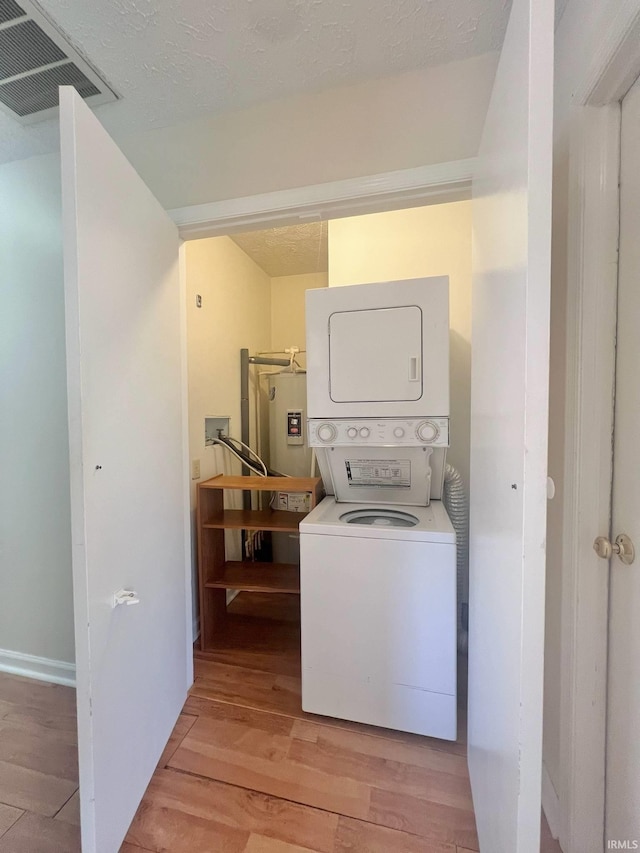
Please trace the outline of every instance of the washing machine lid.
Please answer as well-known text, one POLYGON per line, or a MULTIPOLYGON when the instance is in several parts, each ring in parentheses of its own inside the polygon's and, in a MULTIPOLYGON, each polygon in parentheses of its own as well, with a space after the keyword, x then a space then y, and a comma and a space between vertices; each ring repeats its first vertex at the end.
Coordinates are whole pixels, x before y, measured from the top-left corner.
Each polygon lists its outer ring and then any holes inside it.
POLYGON ((352 537, 419 541, 448 544, 455 544, 455 531, 441 501, 432 501, 429 506, 408 506, 400 507, 376 503, 359 504, 338 502, 332 497, 327 497, 300 522, 300 532, 352 537))

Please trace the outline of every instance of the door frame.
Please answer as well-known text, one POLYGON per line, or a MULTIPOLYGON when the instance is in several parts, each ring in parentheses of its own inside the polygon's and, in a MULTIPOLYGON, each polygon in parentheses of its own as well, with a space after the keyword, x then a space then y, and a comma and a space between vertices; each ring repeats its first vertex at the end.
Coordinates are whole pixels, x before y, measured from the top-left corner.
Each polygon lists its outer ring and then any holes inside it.
POLYGON ((564 676, 561 687, 560 729, 562 778, 559 792, 559 836, 564 853, 583 853, 600 848, 604 841, 608 615, 609 572, 606 564, 593 553, 592 542, 597 535, 611 535, 612 445, 614 406, 619 221, 620 101, 640 73, 640 6, 637 0, 626 0, 616 14, 611 16, 590 67, 576 90, 570 123, 569 218, 567 285, 567 314, 563 549, 562 553, 561 670, 564 676))
MULTIPOLYGON (((319 184, 177 208, 168 210, 168 214, 176 224, 182 241, 180 252, 180 277, 183 296, 186 292, 186 257, 184 243, 191 240, 227 235, 253 229, 275 227, 409 208, 414 206, 470 200, 476 158, 459 160, 319 184)), ((191 510, 189 488, 187 483, 185 501, 188 536, 187 547, 187 584, 191 583, 193 567, 193 533, 190 518, 191 510)), ((186 299, 182 299, 185 307, 181 322, 184 359, 184 417, 188 422, 187 377, 186 355, 187 346, 186 299)), ((188 429, 186 430, 183 453, 188 465, 189 455, 188 429)), ((192 637, 195 642, 199 632, 199 624, 194 615, 192 625, 192 637)))
POLYGON ((430 204, 471 199, 471 183, 475 167, 475 157, 356 178, 265 193, 249 197, 230 199, 168 210, 168 214, 176 224, 181 238, 187 240, 226 235, 252 229, 282 226, 314 221, 367 214, 430 204))

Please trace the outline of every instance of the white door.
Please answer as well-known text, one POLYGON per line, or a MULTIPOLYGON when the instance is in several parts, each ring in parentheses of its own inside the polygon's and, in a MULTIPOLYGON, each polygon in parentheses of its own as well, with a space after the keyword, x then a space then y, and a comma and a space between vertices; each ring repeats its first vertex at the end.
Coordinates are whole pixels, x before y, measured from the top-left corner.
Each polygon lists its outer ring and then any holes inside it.
POLYGON ((72 87, 61 89, 61 136, 68 389, 70 437, 73 558, 82 839, 83 853, 116 853, 180 711, 191 680, 187 617, 186 527, 187 485, 183 449, 183 368, 181 334, 181 306, 177 229, 72 87), (133 589, 140 603, 114 607, 114 594, 120 589, 133 589))
MULTIPOLYGON (((640 181, 640 80, 622 101, 620 196, 620 247, 619 268, 612 523, 612 535, 627 534, 637 547, 640 543, 640 388, 638 381, 638 369, 640 364, 640 181)), ((610 573, 606 787, 606 841, 612 843, 628 841, 627 848, 640 850, 640 554, 631 565, 626 565, 617 557, 612 558, 610 573)))
POLYGON ((485 853, 538 853, 541 803, 542 717, 546 510, 550 271, 553 38, 553 0, 514 0, 483 135, 473 193, 473 264, 470 567, 469 696, 468 715, 469 768, 481 850, 485 853))

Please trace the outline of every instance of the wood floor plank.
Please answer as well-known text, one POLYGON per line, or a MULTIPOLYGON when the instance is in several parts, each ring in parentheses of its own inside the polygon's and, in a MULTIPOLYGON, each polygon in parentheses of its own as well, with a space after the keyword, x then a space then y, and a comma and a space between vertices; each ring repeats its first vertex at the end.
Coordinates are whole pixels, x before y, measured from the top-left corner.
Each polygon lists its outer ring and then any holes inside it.
POLYGON ((77 737, 77 720, 75 712, 71 713, 57 713, 51 709, 10 703, 7 707, 2 717, 3 721, 24 725, 35 724, 62 734, 67 737, 77 737))
POLYGON ((209 689, 204 689, 204 682, 192 689, 183 709, 185 713, 197 715, 208 715, 215 704, 235 704, 239 706, 317 723, 323 725, 380 737, 386 740, 403 743, 410 747, 420 748, 425 747, 466 757, 466 745, 463 736, 456 742, 447 741, 394 730, 381 728, 345 720, 306 713, 302 711, 300 685, 296 686, 297 699, 293 700, 290 694, 279 689, 275 682, 264 681, 261 692, 256 696, 256 683, 249 681, 246 685, 243 679, 245 671, 237 668, 233 676, 235 683, 233 689, 235 700, 226 686, 222 693, 218 693, 215 685, 209 685, 209 689))
MULTIPOLYGON (((239 723, 267 732, 280 735, 290 735, 295 720, 289 716, 260 711, 249 707, 232 705, 233 704, 215 702, 208 700, 197 700, 199 715, 207 719, 214 720, 221 725, 228 723, 239 723)), ((185 706, 195 711, 194 697, 189 697, 185 706)))
POLYGON ((232 828, 224 824, 187 814, 180 810, 164 810, 160 813, 148 800, 143 800, 127 836, 130 843, 158 853, 211 853, 219 850, 228 853, 243 853, 250 834, 245 830, 232 828))
POLYGON ((21 817, 24 812, 17 808, 0 803, 0 837, 21 817))
POLYGON ((76 791, 75 793, 60 810, 55 816, 55 820, 61 820, 80 827, 80 808, 79 791, 76 791))
POLYGON ((375 789, 372 793, 369 821, 416 835, 429 840, 458 845, 471 850, 479 849, 473 810, 469 808, 465 809, 430 801, 417 797, 385 790, 375 789))
POLYGON ((456 853, 455 845, 434 841, 427 841, 422 838, 400 831, 340 816, 336 838, 334 853, 456 853))
POLYGON ((314 768, 327 774, 362 782, 376 789, 395 791, 422 799, 471 810, 472 804, 469 781, 463 775, 447 773, 443 770, 434 770, 399 761, 360 752, 357 745, 336 747, 331 746, 328 738, 321 737, 316 743, 292 739, 287 758, 301 767, 314 768))
MULTIPOLYGON (((177 822, 184 827, 191 821, 198 821, 201 828, 210 823, 213 838, 223 826, 230 831, 247 833, 243 844, 248 843, 251 834, 271 838, 278 842, 326 853, 331 853, 338 819, 336 815, 263 794, 211 780, 169 770, 156 771, 127 837, 127 841, 153 850, 190 851, 188 846, 172 847, 165 835, 165 825, 177 822)), ((227 850, 212 845, 210 850, 227 850)))
POLYGON ((289 844, 273 838, 252 834, 249 838, 244 853, 311 853, 311 848, 289 844))
POLYGON ((251 722, 228 721, 224 724, 208 717, 200 717, 169 762, 171 767, 318 808, 363 818, 369 813, 369 785, 363 782, 297 764, 286 759, 291 742, 288 732, 275 735, 253 726, 251 722))
POLYGON ((371 733, 365 729, 350 730, 309 720, 295 720, 291 732, 293 738, 321 745, 322 749, 339 759, 342 750, 355 751, 364 756, 411 765, 468 779, 468 769, 466 757, 434 748, 428 739, 419 739, 410 743, 390 737, 381 736, 379 729, 371 733))
POLYGON ((170 759, 177 748, 196 720, 197 716, 181 713, 157 765, 158 769, 166 767, 170 759))
POLYGON ((22 707, 47 709, 58 715, 69 714, 75 716, 76 710, 75 692, 74 688, 64 686, 8 674, 2 672, 0 680, 0 701, 22 707))
POLYGON ((77 738, 75 733, 59 732, 47 727, 34 723, 20 723, 0 720, 0 760, 60 778, 78 783, 78 763, 77 738))
POLYGON ((197 677, 191 691, 191 695, 199 697, 264 710, 297 715, 302 714, 300 678, 263 672, 256 670, 244 669, 208 661, 206 675, 197 677))
POLYGON ((0 853, 81 853, 79 828, 73 825, 36 814, 25 813, 0 839, 0 853))
MULTIPOLYGON (((414 797, 417 807, 421 809, 428 803, 454 807, 458 812, 471 814, 471 829, 474 825, 470 788, 464 759, 459 756, 438 752, 427 747, 411 751, 410 747, 365 734, 341 731, 320 724, 296 720, 246 708, 239 708, 221 703, 213 703, 206 716, 201 714, 168 764, 173 768, 341 814, 385 824, 385 810, 376 811, 372 818, 369 808, 374 792, 380 790, 414 797)), ((453 843, 452 838, 439 839, 453 843)))
POLYGON ((76 790, 77 783, 41 773, 37 771, 0 761, 0 802, 38 814, 51 817, 56 814, 76 790))
POLYGON ((154 851, 151 851, 146 848, 142 848, 138 846, 125 842, 121 847, 119 853, 154 853, 154 851))

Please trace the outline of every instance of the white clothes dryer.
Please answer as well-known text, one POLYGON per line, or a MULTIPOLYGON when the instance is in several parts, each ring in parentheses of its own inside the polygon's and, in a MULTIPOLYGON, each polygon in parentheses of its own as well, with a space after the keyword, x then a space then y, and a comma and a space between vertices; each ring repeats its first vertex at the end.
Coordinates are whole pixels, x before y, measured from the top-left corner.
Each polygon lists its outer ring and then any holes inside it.
POLYGON ((302 708, 309 712, 451 740, 457 739, 456 654, 456 534, 441 502, 433 500, 429 506, 407 507, 339 503, 327 496, 300 524, 301 568, 302 708))

